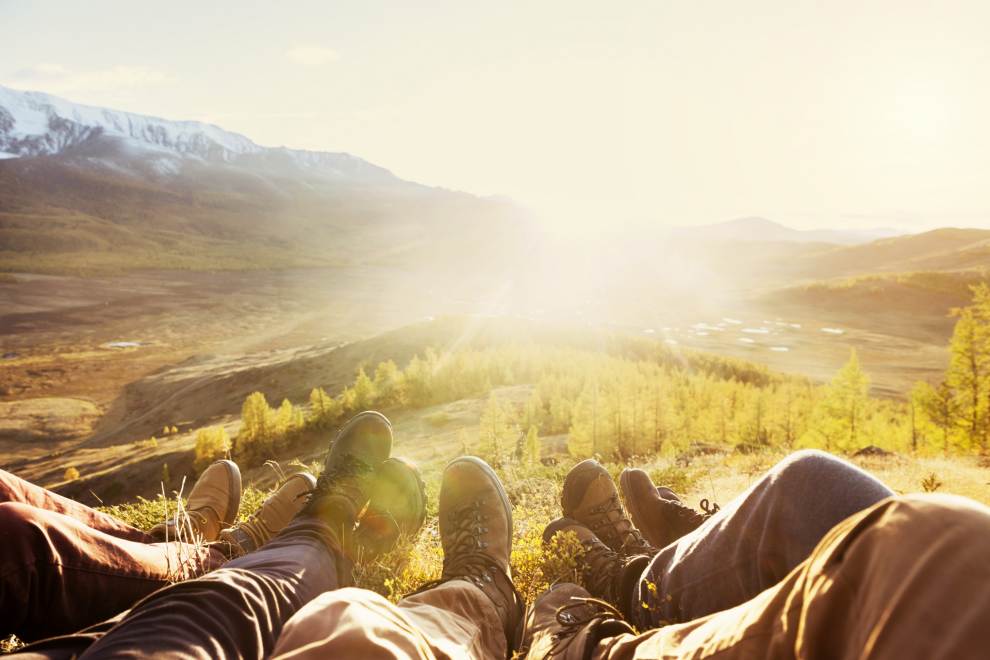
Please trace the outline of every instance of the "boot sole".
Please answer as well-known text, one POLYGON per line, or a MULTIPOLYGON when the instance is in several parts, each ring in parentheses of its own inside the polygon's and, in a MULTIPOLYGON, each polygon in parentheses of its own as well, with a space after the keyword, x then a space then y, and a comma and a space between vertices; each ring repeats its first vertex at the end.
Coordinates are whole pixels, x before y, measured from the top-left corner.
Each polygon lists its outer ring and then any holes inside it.
POLYGON ((642 523, 643 519, 643 515, 636 498, 631 496, 632 489, 629 483, 629 474, 628 469, 624 469, 619 476, 619 484, 626 508, 629 513, 634 525, 641 530, 642 528, 637 522, 642 523))
POLYGON ((479 458, 472 456, 465 456, 453 460, 447 465, 449 466, 459 462, 470 462, 481 469, 495 486, 500 497, 507 517, 508 525, 508 536, 507 540, 508 546, 511 550, 513 537, 513 527, 512 508, 501 481, 495 472, 486 462, 479 458))
POLYGON ((218 462, 223 464, 227 471, 232 487, 230 491, 227 506, 226 516, 221 521, 222 526, 227 527, 232 526, 237 518, 242 491, 242 482, 240 470, 236 463, 225 459, 218 462))
POLYGON ((422 506, 421 512, 413 527, 408 529, 399 528, 401 532, 410 535, 418 532, 422 527, 425 522, 427 503, 425 483, 419 470, 410 462, 400 457, 390 457, 385 463, 393 462, 402 466, 411 472, 416 477, 418 495, 422 506))
POLYGON ((330 442, 328 448, 324 463, 324 470, 326 470, 327 461, 329 460, 335 445, 339 439, 343 437, 350 429, 362 420, 371 417, 379 418, 387 427, 389 431, 389 449, 388 453, 390 456, 394 441, 393 427, 389 419, 382 413, 375 411, 363 411, 351 417, 345 425, 339 429, 330 442))
POLYGON ((568 473, 565 478, 561 493, 561 507, 565 516, 570 517, 573 512, 573 507, 567 505, 564 497, 565 493, 571 493, 577 489, 576 483, 582 473, 590 471, 601 473, 608 474, 597 460, 593 459, 585 459, 573 467, 568 473))

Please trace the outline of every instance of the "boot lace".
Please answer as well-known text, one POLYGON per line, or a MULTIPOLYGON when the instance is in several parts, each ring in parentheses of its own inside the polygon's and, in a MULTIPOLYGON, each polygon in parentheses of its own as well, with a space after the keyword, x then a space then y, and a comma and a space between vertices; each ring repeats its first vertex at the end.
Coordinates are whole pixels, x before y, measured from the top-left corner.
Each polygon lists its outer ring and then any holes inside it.
POLYGON ((352 499, 359 508, 363 503, 356 501, 361 498, 361 487, 355 482, 373 472, 372 466, 354 455, 346 454, 331 466, 324 470, 318 478, 315 488, 305 492, 299 496, 308 498, 304 512, 311 512, 315 502, 331 494, 342 494, 352 499))
POLYGON ((717 503, 711 502, 707 499, 702 499, 699 504, 702 511, 698 511, 687 505, 677 500, 666 500, 665 505, 673 508, 679 518, 685 521, 692 530, 698 527, 709 518, 720 510, 720 506, 717 503))
POLYGON ((584 628, 594 624, 610 621, 620 622, 630 633, 635 632, 630 625, 624 621, 622 613, 611 604, 601 599, 582 597, 572 597, 570 602, 558 608, 555 613, 555 619, 560 628, 552 637, 552 645, 544 656, 544 660, 548 660, 556 656, 563 655, 567 649, 574 641, 578 632, 584 628))
POLYGON ((619 547, 623 554, 654 554, 658 551, 649 544, 627 516, 619 500, 618 496, 613 494, 606 502, 591 509, 594 518, 590 522, 590 529, 601 539, 607 541, 611 545, 619 547))

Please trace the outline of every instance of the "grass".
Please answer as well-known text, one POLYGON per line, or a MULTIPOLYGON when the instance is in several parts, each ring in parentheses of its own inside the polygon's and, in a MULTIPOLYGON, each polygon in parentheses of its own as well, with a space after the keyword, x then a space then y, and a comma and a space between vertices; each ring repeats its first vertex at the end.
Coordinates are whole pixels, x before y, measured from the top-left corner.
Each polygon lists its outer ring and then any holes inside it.
MULTIPOLYGON (((574 461, 562 460, 558 465, 524 465, 509 463, 497 468, 513 507, 514 531, 512 570, 517 588, 530 602, 555 579, 573 570, 572 556, 563 548, 546 549, 542 542, 543 528, 560 514, 559 498, 564 479, 574 461)), ((724 504, 751 486, 769 468, 787 455, 785 451, 777 450, 745 455, 731 452, 727 447, 723 452, 688 456, 637 459, 634 464, 648 471, 657 483, 671 487, 694 507, 703 499, 724 504)), ((413 538, 403 539, 393 552, 371 561, 358 560, 355 573, 357 586, 371 589, 395 601, 425 582, 439 577, 443 559, 438 529, 436 505, 442 471, 442 460, 423 465, 429 501, 427 522, 420 534, 413 538)), ((990 505, 990 474, 977 457, 935 458, 911 458, 894 455, 888 457, 856 459, 855 463, 871 472, 899 493, 922 492, 936 488, 941 492, 953 492, 990 505)), ((174 511, 175 500, 140 499, 130 504, 108 507, 104 510, 138 527, 149 528, 174 511)), ((245 490, 240 515, 242 519, 251 513, 269 493, 250 487, 245 490)), ((606 463, 606 468, 615 476, 627 465, 623 463, 606 463)))

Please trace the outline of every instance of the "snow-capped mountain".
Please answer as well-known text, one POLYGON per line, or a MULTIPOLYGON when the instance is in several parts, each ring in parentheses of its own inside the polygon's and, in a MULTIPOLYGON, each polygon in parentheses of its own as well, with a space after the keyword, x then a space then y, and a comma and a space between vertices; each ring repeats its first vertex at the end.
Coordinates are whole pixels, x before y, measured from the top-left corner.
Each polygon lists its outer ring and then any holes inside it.
POLYGON ((0 159, 53 155, 73 156, 87 160, 92 165, 109 165, 119 170, 122 158, 140 171, 174 175, 188 162, 223 164, 253 168, 293 168, 309 175, 367 184, 405 184, 386 169, 349 154, 262 147, 244 136, 213 125, 194 121, 178 121, 79 104, 40 92, 20 91, 0 86, 0 159))

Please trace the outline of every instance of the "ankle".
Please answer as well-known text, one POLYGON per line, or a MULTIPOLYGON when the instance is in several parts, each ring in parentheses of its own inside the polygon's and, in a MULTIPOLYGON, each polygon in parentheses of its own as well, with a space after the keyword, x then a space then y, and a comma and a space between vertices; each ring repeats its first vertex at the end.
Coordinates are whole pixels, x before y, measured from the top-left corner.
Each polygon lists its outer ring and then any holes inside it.
POLYGON ((623 567, 619 575, 614 604, 622 613, 626 620, 631 620, 636 609, 634 604, 638 599, 639 588, 645 572, 652 561, 652 557, 643 555, 631 558, 623 567))

